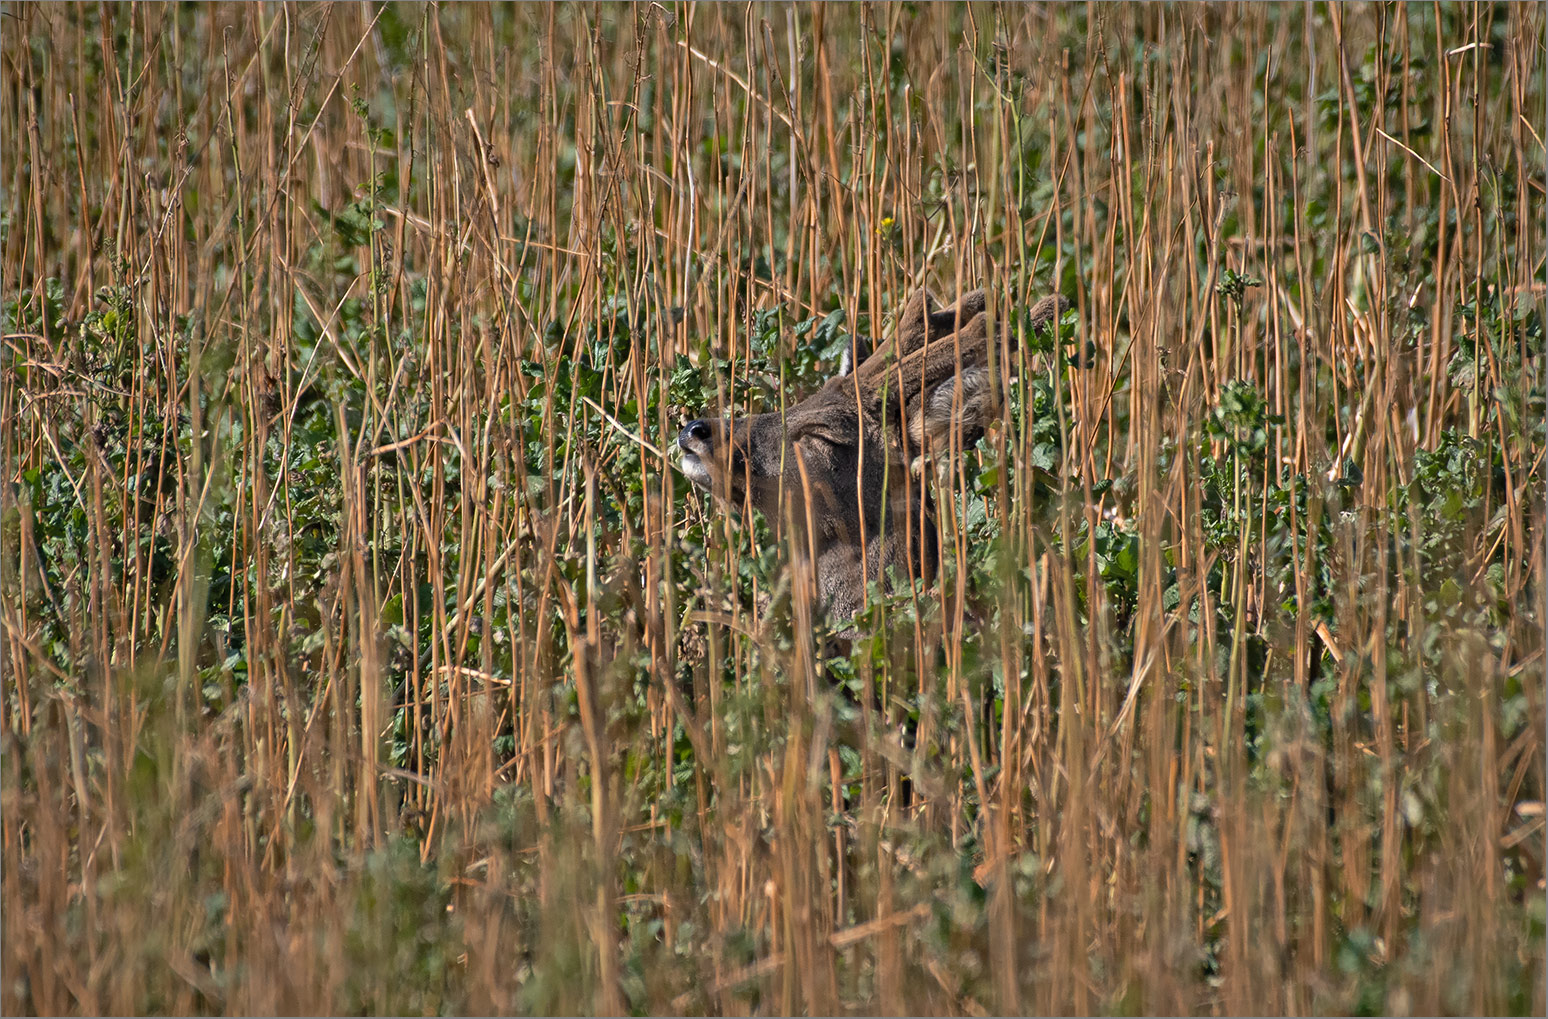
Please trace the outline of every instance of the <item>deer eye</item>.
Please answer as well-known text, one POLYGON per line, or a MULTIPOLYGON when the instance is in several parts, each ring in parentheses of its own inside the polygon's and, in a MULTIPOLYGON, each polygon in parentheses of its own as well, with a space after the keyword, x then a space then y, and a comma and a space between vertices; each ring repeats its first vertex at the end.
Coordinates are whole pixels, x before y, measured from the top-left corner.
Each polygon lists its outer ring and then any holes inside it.
POLYGON ((833 447, 843 447, 849 445, 851 440, 839 434, 836 430, 820 425, 813 425, 802 429, 792 436, 792 441, 801 442, 814 440, 833 447))

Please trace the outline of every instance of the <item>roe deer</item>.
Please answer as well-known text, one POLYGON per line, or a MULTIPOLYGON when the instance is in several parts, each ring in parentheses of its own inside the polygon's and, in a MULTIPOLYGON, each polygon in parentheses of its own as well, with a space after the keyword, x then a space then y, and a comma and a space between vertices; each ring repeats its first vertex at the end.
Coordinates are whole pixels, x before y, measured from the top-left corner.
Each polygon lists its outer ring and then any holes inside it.
MULTIPOLYGON (((909 470, 916 456, 959 451, 974 444, 1000 403, 988 369, 990 330, 984 290, 971 291, 943 310, 923 289, 905 305, 895 334, 854 370, 830 379, 817 393, 783 411, 732 419, 697 419, 686 425, 678 436, 684 475, 735 508, 754 507, 792 528, 795 548, 816 576, 817 611, 833 621, 851 618, 864 604, 868 579, 884 580, 890 567, 901 576, 932 581, 939 555, 933 500, 923 476, 909 470)), ((1043 298, 1031 311, 1033 330, 1057 318, 1070 302, 1058 295, 1043 298)))

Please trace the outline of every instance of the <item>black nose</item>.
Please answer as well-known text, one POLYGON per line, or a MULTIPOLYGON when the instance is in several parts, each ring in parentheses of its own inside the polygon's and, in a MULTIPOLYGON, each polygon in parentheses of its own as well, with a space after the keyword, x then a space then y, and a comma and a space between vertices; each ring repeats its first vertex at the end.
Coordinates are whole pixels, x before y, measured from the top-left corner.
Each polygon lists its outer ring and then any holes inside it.
POLYGON ((711 437, 711 429, 709 423, 702 419, 691 422, 681 431, 678 442, 681 447, 685 449, 689 448, 690 441, 707 445, 711 437))

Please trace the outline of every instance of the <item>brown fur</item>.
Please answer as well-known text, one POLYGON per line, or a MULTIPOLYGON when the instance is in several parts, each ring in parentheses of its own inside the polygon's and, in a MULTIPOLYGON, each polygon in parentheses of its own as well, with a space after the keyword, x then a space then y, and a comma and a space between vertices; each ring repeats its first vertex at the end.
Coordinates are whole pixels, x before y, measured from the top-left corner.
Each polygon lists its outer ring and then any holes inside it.
MULTIPOLYGON (((988 370, 990 330, 983 290, 963 294, 956 304, 941 310, 923 289, 904 306, 895 335, 848 375, 832 379, 814 395, 784 411, 734 419, 702 419, 689 423, 678 436, 686 476, 737 508, 753 507, 793 528, 796 549, 814 566, 820 610, 831 618, 847 618, 863 607, 867 582, 893 569, 903 576, 933 580, 939 553, 933 501, 908 464, 922 454, 945 455, 972 445, 1000 404, 988 370)), ((1056 317, 1068 302, 1054 295, 1033 308, 1034 328, 1056 317)))

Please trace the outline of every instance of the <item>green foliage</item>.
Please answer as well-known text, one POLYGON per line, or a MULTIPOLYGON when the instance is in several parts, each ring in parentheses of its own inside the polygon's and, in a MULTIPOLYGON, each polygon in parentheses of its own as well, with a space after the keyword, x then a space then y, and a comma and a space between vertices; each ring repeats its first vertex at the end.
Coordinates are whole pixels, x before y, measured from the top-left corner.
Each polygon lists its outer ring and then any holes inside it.
POLYGON ((1256 276, 1241 273, 1229 268, 1222 268, 1220 275, 1220 279, 1216 286, 1217 292, 1232 303, 1238 312, 1242 310, 1248 288, 1263 286, 1263 280, 1256 276))
POLYGON ((4 346, 0 693, 6 1006, 41 1012, 1221 1012, 1535 1011, 1542 1007, 1542 486, 1545 431, 1541 168, 1532 165, 1543 81, 1532 7, 1118 9, 1081 13, 927 7, 789 10, 750 35, 741 14, 648 8, 18 8, 7 34, 4 346), (673 437, 688 419, 779 410, 812 393, 918 283, 996 287, 1003 312, 1003 414, 961 460, 926 472, 945 544, 934 582, 878 577, 855 619, 811 621, 776 522, 727 512, 673 469, 673 437), (1031 330, 1032 298, 1079 293, 1082 312, 1031 330))

